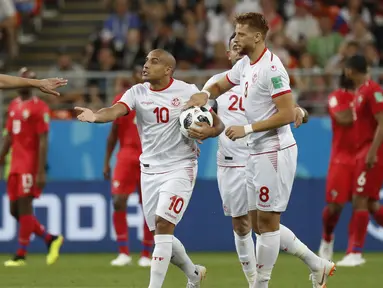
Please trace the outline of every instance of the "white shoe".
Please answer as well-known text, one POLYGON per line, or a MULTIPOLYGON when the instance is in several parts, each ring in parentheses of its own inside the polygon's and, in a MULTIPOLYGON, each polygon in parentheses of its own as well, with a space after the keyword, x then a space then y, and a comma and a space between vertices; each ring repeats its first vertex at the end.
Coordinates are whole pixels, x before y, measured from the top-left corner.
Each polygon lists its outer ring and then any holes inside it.
POLYGON ((151 265, 151 259, 147 257, 140 257, 139 262, 138 260, 138 265, 141 267, 150 267, 151 265))
POLYGON ((334 239, 333 239, 329 242, 328 242, 323 239, 322 238, 318 254, 318 256, 329 261, 332 260, 333 255, 334 239))
POLYGON ((337 266, 344 267, 354 267, 359 266, 365 263, 367 261, 362 257, 361 253, 352 253, 348 254, 341 260, 337 262, 337 266))
POLYGON ((327 280, 329 276, 333 276, 336 270, 336 265, 332 262, 325 259, 322 259, 322 265, 320 265, 321 268, 316 271, 312 271, 310 275, 310 281, 311 279, 313 286, 311 287, 316 288, 325 288, 326 286, 327 280))
POLYGON ((201 286, 201 282, 206 278, 207 270, 205 267, 198 265, 196 265, 196 271, 199 275, 199 279, 198 281, 194 283, 189 280, 188 281, 186 288, 200 288, 201 286))
POLYGON ((129 256, 125 254, 122 253, 118 255, 116 259, 112 260, 110 264, 113 266, 123 266, 130 265, 132 261, 132 258, 129 256))

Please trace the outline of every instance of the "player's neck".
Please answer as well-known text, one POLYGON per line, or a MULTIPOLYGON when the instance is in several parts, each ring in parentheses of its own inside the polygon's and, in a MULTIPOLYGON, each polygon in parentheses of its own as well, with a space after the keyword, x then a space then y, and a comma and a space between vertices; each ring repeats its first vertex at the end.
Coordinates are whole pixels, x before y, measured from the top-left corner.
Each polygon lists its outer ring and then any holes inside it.
POLYGON ((362 76, 357 77, 354 82, 355 86, 356 87, 358 88, 364 84, 368 79, 368 77, 364 75, 360 75, 362 76))
POLYGON ((166 79, 150 82, 150 89, 153 91, 161 91, 167 89, 173 83, 174 79, 172 77, 168 78, 164 78, 166 79))
POLYGON ((252 53, 251 53, 247 56, 250 58, 250 62, 251 64, 255 64, 258 60, 259 61, 262 56, 263 55, 266 48, 265 44, 263 42, 262 44, 256 45, 256 46, 252 53))
POLYGON ((31 99, 32 97, 32 95, 25 95, 27 94, 23 95, 21 93, 20 97, 22 101, 27 101, 31 99))

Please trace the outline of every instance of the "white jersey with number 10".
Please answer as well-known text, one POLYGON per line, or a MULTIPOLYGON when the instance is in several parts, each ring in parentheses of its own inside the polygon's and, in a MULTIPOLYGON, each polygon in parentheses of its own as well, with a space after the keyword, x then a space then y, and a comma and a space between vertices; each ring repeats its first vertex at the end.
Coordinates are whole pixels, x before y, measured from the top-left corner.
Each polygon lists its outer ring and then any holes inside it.
POLYGON ((162 173, 171 171, 186 167, 193 167, 197 165, 196 142, 181 135, 179 123, 179 117, 184 105, 190 98, 194 94, 200 91, 195 85, 171 78, 169 85, 164 89, 157 91, 151 89, 149 83, 137 84, 127 90, 118 103, 122 103, 130 110, 136 110, 137 126, 142 145, 142 153, 140 157, 141 167, 141 171, 147 173, 162 173))
MULTIPOLYGON (((240 126, 248 124, 244 109, 243 98, 241 91, 240 86, 234 86, 233 88, 216 99, 217 103, 217 113, 224 124, 226 129, 232 126, 240 126)), ((244 141, 232 141, 223 132, 219 137, 217 156, 217 166, 230 167, 246 166, 246 163, 249 156, 249 149, 244 141)), ((203 89, 205 89, 225 76, 228 72, 223 72, 212 77, 207 81, 203 89)))
MULTIPOLYGON (((265 48, 259 59, 252 63, 247 55, 236 63, 230 71, 226 75, 228 81, 235 85, 240 85, 242 93, 244 96, 244 107, 246 116, 249 123, 253 123, 267 119, 277 112, 277 108, 273 100, 275 98, 291 92, 289 81, 289 77, 282 63, 278 57, 265 48)), ((251 134, 249 140, 249 145, 252 153, 256 153, 281 150, 295 144, 295 140, 291 131, 290 125, 288 124, 279 128, 251 134)))

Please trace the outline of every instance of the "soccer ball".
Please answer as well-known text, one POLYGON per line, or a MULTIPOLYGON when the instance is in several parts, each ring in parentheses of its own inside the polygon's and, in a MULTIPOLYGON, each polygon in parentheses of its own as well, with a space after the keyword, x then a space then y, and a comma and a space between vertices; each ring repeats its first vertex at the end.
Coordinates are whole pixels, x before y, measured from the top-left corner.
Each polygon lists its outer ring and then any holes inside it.
POLYGON ((181 133, 186 137, 191 139, 188 134, 188 129, 198 127, 195 123, 198 122, 205 122, 212 127, 213 125, 213 118, 211 114, 206 108, 202 107, 191 107, 181 112, 179 119, 180 129, 181 133))

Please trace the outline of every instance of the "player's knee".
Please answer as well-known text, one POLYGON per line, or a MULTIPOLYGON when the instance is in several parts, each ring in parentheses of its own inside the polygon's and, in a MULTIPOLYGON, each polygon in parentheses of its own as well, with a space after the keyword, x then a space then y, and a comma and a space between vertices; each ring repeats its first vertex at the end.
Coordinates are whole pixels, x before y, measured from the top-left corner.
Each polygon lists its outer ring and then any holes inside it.
POLYGON ((262 271, 258 266, 257 269, 257 277, 256 275, 257 282, 268 282, 271 278, 271 271, 262 271))
POLYGON ((381 206, 379 201, 374 200, 370 200, 368 203, 368 210, 370 214, 374 214, 380 209, 380 205, 381 206))
POLYGON ((161 217, 157 216, 156 219, 156 231, 155 229, 156 234, 174 234, 174 230, 175 226, 174 224, 166 220, 161 217))
POLYGON ((126 211, 127 207, 127 198, 119 195, 114 195, 113 198, 113 205, 114 211, 126 211))
POLYGON ((238 236, 244 236, 248 234, 251 230, 251 224, 250 217, 247 215, 244 216, 232 218, 233 228, 233 229, 238 236))
POLYGON ((273 232, 279 230, 280 218, 280 213, 274 212, 268 212, 258 211, 258 217, 257 217, 259 234, 261 234, 269 232, 273 232))
POLYGON ((329 202, 328 207, 330 214, 340 214, 342 212, 344 205, 342 204, 334 203, 330 203, 329 202))
POLYGON ((368 199, 367 197, 359 196, 354 196, 352 203, 354 211, 355 210, 367 210, 369 205, 368 204, 368 199))
POLYGON ((28 215, 33 214, 33 204, 32 206, 33 197, 23 197, 19 199, 18 200, 18 206, 17 208, 18 216, 24 215, 28 215))

